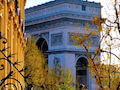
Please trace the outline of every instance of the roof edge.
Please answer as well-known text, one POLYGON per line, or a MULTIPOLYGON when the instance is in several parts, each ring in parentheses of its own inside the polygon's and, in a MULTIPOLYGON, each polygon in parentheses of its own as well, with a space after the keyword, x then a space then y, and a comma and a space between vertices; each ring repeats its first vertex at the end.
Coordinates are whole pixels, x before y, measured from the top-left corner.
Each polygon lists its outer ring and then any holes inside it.
POLYGON ((75 4, 79 3, 77 4, 83 4, 92 6, 100 8, 102 8, 101 3, 98 3, 93 1, 93 2, 85 0, 86 1, 82 0, 54 0, 56 1, 51 1, 46 3, 37 5, 29 8, 26 8, 25 12, 26 11, 28 13, 35 10, 46 8, 52 5, 55 5, 63 3, 77 3, 75 4))

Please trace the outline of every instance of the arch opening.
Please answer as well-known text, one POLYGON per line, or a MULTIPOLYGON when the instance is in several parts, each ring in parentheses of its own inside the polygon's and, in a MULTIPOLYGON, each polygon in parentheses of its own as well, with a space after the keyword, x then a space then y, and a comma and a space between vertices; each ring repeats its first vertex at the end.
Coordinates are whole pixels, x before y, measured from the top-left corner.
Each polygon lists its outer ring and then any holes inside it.
POLYGON ((38 50, 39 48, 44 55, 46 59, 46 64, 48 64, 48 55, 47 50, 48 52, 48 46, 47 41, 43 38, 42 38, 38 39, 38 41, 36 43, 37 47, 38 45, 38 50))
POLYGON ((48 52, 48 46, 47 42, 44 38, 40 38, 37 42, 36 44, 40 50, 44 53, 46 53, 47 50, 48 52))
POLYGON ((88 62, 86 58, 82 57, 78 59, 76 65, 76 79, 77 87, 81 87, 79 86, 84 85, 86 87, 88 87, 87 80, 88 73, 87 75, 88 62))

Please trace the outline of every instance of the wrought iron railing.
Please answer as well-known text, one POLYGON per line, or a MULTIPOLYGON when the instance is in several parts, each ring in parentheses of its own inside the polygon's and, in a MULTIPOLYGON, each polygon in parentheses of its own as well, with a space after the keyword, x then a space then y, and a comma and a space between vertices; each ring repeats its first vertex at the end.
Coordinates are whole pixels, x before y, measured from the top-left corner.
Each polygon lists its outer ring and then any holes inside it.
MULTIPOLYGON (((19 62, 15 61, 17 62, 11 62, 13 61, 9 59, 15 55, 13 54, 11 54, 7 55, 6 53, 8 49, 9 51, 9 46, 8 48, 6 44, 8 43, 8 42, 6 38, 1 35, 1 31, 0 34, 0 46, 4 46, 0 48, 0 53, 1 57, 0 58, 0 62, 3 61, 3 63, 0 63, 0 73, 4 73, 6 69, 5 67, 7 66, 8 68, 12 68, 7 70, 8 73, 6 75, 0 76, 1 77, 2 77, 0 81, 0 90, 6 90, 6 88, 11 88, 11 87, 15 89, 13 90, 24 90, 25 87, 23 87, 23 83, 20 81, 15 78, 17 77, 14 77, 15 73, 19 73, 21 77, 19 78, 23 78, 26 86, 29 87, 30 86, 27 81, 26 79, 30 76, 25 76, 23 72, 24 72, 25 68, 23 67, 20 71, 17 66, 18 64, 19 66, 19 62), (8 65, 5 63, 6 61, 8 64, 8 65)), ((29 88, 28 90, 30 90, 29 88)))

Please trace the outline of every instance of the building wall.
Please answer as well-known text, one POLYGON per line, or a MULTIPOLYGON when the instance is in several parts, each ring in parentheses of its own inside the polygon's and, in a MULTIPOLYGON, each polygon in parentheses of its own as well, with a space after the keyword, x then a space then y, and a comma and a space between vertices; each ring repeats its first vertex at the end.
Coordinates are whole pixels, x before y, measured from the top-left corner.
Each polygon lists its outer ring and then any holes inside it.
MULTIPOLYGON (((10 58, 8 59, 12 60, 10 61, 14 63, 16 62, 20 62, 19 64, 21 65, 16 65, 16 68, 17 66, 18 70, 21 70, 23 68, 24 64, 24 51, 25 47, 24 32, 24 9, 25 1, 23 0, 16 0, 19 2, 17 2, 13 0, 0 0, 0 31, 4 38, 5 37, 7 40, 7 44, 3 45, 2 40, 1 40, 0 44, 0 48, 1 50, 4 46, 5 48, 9 47, 9 49, 5 51, 5 53, 7 56, 11 54, 15 54, 10 58), (18 9, 19 7, 19 11, 18 9)), ((13 78, 14 78, 20 81, 23 87, 24 87, 24 80, 23 78, 14 67, 7 62, 8 61, 3 60, 0 64, 1 64, 5 65, 5 69, 1 71, 0 70, 0 75, 2 74, 2 77, 0 76, 0 80, 6 77, 10 71, 13 71, 14 73, 14 75, 10 77, 13 78)), ((14 80, 10 79, 9 79, 7 80, 6 80, 4 84, 10 83, 14 83, 19 89, 20 87, 19 83, 14 80)), ((3 57, 2 53, 1 55, 0 53, 0 58, 3 57)), ((8 86, 9 88, 10 88, 10 86, 8 86)), ((24 74, 23 72, 22 74, 24 74)), ((11 85, 11 89, 12 87, 11 85)))

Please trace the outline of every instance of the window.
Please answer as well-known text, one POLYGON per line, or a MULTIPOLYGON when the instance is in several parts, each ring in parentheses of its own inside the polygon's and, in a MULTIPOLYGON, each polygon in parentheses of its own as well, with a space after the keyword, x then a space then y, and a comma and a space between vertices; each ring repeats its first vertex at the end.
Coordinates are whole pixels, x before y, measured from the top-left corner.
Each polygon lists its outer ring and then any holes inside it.
POLYGON ((86 11, 86 6, 84 5, 82 5, 82 11, 86 11))

